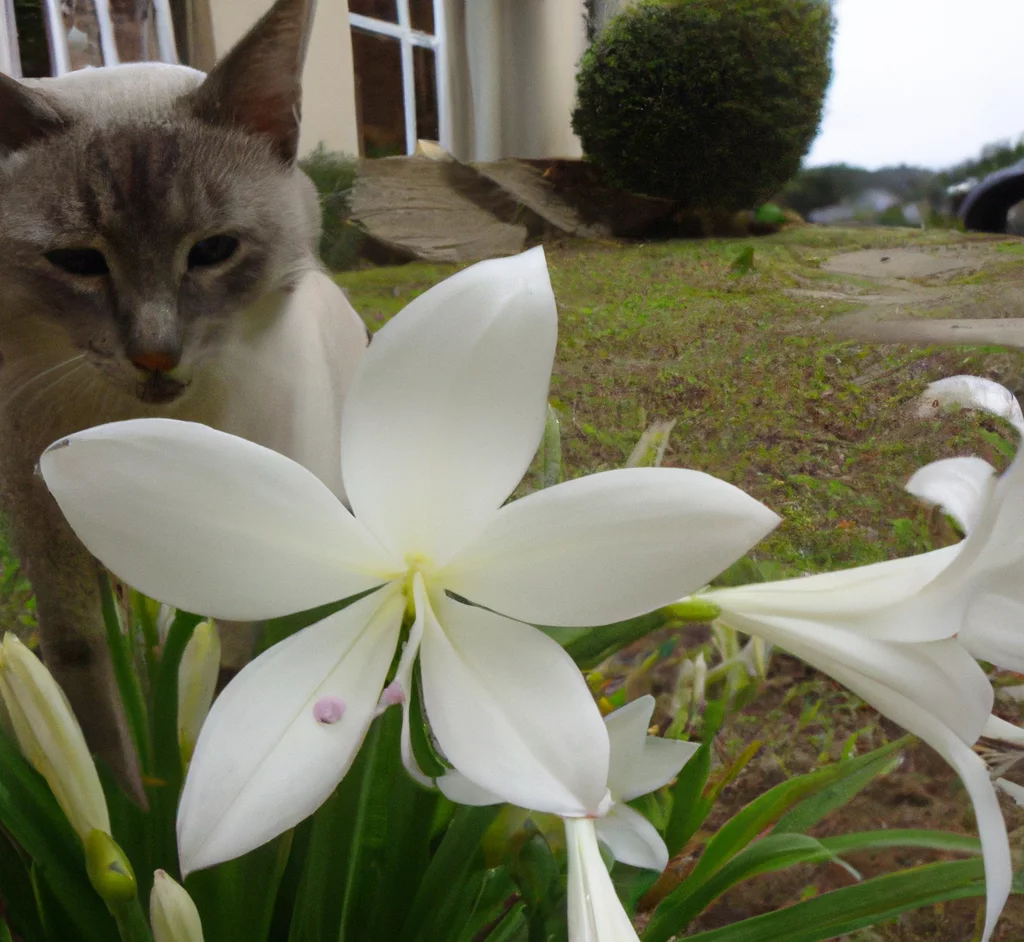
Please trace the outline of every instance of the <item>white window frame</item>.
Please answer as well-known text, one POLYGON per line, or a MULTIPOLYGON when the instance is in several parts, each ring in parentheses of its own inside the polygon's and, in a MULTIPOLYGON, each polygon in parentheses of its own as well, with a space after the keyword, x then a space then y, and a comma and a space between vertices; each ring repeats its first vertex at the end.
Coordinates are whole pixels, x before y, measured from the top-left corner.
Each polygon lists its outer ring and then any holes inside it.
POLYGON ((0 0, 0 72, 15 78, 21 78, 21 66, 16 24, 14 15, 13 0, 0 0))
MULTIPOLYGON (((44 0, 44 5, 53 76, 63 75, 71 70, 69 49, 63 23, 60 0, 44 0)), ((177 52, 169 0, 152 0, 157 40, 158 62, 179 63, 177 52)), ((98 22, 101 54, 104 67, 118 65, 120 61, 117 50, 114 26, 110 11, 109 0, 92 0, 98 22)))
POLYGON ((413 47, 417 46, 433 50, 435 59, 435 83, 438 112, 438 133, 441 146, 450 149, 451 130, 448 103, 448 78, 445 58, 444 11, 444 0, 433 0, 434 22, 434 35, 411 28, 409 0, 397 0, 398 23, 381 20, 361 14, 349 12, 350 27, 399 40, 401 53, 406 152, 409 156, 415 152, 417 139, 416 107, 414 82, 413 47))

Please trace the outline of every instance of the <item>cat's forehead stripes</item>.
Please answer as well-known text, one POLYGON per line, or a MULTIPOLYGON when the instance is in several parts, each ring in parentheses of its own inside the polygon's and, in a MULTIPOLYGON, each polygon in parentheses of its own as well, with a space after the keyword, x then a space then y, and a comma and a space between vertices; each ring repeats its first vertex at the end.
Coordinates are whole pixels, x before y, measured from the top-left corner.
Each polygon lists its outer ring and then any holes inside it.
POLYGON ((188 208, 184 201, 188 194, 196 195, 202 187, 190 186, 180 177, 181 171, 193 169, 182 167, 182 148, 179 135, 168 129, 113 129, 94 136, 85 146, 77 193, 89 226, 101 232, 112 227, 122 227, 130 220, 152 219, 155 212, 165 221, 184 215, 188 208))

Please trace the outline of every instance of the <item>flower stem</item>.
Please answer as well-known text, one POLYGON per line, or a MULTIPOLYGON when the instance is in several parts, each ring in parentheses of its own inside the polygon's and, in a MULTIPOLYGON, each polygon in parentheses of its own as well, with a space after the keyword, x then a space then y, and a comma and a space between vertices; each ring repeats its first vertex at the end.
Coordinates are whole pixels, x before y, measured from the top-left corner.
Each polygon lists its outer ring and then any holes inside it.
POLYGON ((121 942, 152 942, 152 936, 144 915, 139 899, 137 897, 128 902, 110 903, 108 907, 116 923, 121 942))

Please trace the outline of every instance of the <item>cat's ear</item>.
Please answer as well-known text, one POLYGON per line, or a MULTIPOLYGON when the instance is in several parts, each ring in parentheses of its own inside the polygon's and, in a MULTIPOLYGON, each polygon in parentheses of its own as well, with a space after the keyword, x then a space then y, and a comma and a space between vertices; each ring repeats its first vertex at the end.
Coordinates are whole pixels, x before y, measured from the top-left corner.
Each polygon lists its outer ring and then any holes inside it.
POLYGON ((20 149, 39 139, 62 129, 67 123, 45 96, 0 73, 0 157, 20 149))
POLYGON ((190 97, 193 110, 200 119, 211 123, 228 124, 272 139, 276 150, 285 161, 292 162, 297 155, 301 102, 301 75, 316 0, 278 0, 270 10, 209 74, 203 83, 190 97))

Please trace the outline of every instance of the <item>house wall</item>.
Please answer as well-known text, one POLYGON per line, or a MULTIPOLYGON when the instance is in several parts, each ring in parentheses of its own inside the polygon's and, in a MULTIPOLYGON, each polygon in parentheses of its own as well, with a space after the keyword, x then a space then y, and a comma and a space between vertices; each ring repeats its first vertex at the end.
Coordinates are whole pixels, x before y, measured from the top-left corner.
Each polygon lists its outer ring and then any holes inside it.
MULTIPOLYGON (((322 142, 327 148, 353 154, 358 153, 358 144, 352 52, 346 0, 326 0, 318 3, 303 76, 303 101, 300 152, 306 154, 322 142)), ((190 46, 194 67, 207 71, 215 61, 231 48, 270 6, 272 0, 193 0, 190 46)))

